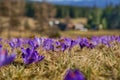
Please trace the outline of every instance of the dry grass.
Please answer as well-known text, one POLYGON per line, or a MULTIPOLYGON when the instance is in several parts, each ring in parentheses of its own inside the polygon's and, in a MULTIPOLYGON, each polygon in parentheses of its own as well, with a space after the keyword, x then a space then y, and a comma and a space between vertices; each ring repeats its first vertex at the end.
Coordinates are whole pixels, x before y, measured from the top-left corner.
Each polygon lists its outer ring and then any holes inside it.
MULTIPOLYGON (((110 30, 96 31, 86 31, 88 32, 82 31, 75 31, 71 30, 73 31, 67 31, 61 32, 63 31, 60 32, 61 36, 61 37, 65 37, 76 38, 79 36, 84 37, 100 36, 109 35, 120 35, 120 30, 110 30)), ((47 38, 47 35, 39 34, 35 32, 32 32, 25 30, 21 32, 19 31, 12 31, 8 32, 7 30, 5 31, 3 31, 0 35, 2 38, 7 38, 8 37, 8 33, 11 37, 29 37, 33 35, 35 35, 39 37, 42 36, 42 37, 46 36, 47 38)))
MULTIPOLYGON (((87 18, 84 18, 80 17, 82 18, 70 19, 70 23, 71 22, 74 24, 78 23, 87 24, 87 18)), ((57 19, 60 20, 62 22, 66 22, 66 20, 64 19, 57 19)))
MULTIPOLYGON (((81 49, 77 46, 75 47, 70 51, 66 50, 63 54, 63 52, 56 52, 48 51, 50 52, 43 51, 40 49, 38 49, 39 53, 45 56, 45 58, 43 61, 36 64, 26 65, 24 65, 22 60, 21 57, 21 53, 20 49, 17 49, 16 51, 18 56, 15 61, 11 64, 0 69, 0 80, 63 80, 66 70, 69 69, 70 65, 73 68, 77 68, 81 70, 84 74, 86 76, 87 80, 120 80, 120 44, 118 43, 114 43, 116 44, 112 47, 108 47, 101 45, 93 49, 91 49, 85 48, 81 49), (68 55, 68 54, 71 54, 70 59, 68 55)), ((91 32, 93 31, 88 32, 70 31, 66 31, 68 32, 63 32, 61 33, 63 37, 74 37, 76 38, 78 36, 88 36, 99 35, 97 36, 104 35, 119 35, 120 33, 119 31, 99 31, 91 32)), ((24 32, 23 36, 26 37, 25 35, 27 34, 27 38, 30 34, 32 35, 32 33, 29 33, 24 32)), ((4 47, 10 50, 9 46, 6 44, 4 47)), ((40 36, 37 34, 36 34, 36 35, 40 36)), ((16 35, 18 35, 17 33, 16 35)))
POLYGON ((89 49, 85 48, 83 49, 79 49, 78 46, 74 47, 71 51, 66 50, 63 54, 63 52, 54 52, 48 51, 50 52, 42 51, 39 48, 38 51, 43 55, 45 55, 45 59, 43 61, 36 64, 26 65, 23 64, 21 57, 21 52, 18 48, 17 51, 16 49, 18 57, 17 58, 13 63, 7 66, 1 68, 0 71, 0 80, 63 80, 66 70, 69 69, 70 65, 73 68, 77 68, 81 70, 84 74, 88 80, 120 80, 120 44, 114 44, 116 45, 110 48, 107 47, 102 45, 99 46, 94 49, 89 49), (68 54, 72 54, 71 55, 69 59, 68 54))
POLYGON ((62 37, 66 37, 75 38, 79 36, 83 37, 87 37, 98 36, 111 35, 120 35, 120 30, 106 30, 92 31, 93 30, 87 31, 81 31, 78 30, 74 31, 69 31, 61 32, 62 37))

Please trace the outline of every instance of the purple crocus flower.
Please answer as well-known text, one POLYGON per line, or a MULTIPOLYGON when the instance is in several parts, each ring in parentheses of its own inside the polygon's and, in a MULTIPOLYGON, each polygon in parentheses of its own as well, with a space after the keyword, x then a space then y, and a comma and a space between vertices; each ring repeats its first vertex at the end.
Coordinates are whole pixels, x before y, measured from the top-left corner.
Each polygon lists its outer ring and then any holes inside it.
POLYGON ((28 43, 32 48, 36 49, 41 46, 43 45, 44 38, 39 38, 35 37, 32 41, 31 38, 28 42, 28 43))
POLYGON ((64 43, 61 43, 61 51, 65 52, 64 51, 69 47, 64 43))
POLYGON ((40 46, 37 44, 38 43, 33 40, 29 40, 28 43, 32 48, 36 49, 40 46))
POLYGON ((71 42, 70 49, 74 47, 76 44, 77 46, 77 41, 73 40, 71 40, 71 42))
POLYGON ((43 43, 43 48, 48 51, 50 50, 54 51, 54 41, 53 40, 48 38, 49 39, 46 39, 43 43))
POLYGON ((120 35, 117 39, 118 42, 120 42, 120 35))
POLYGON ((78 39, 81 41, 79 41, 79 45, 81 49, 85 47, 90 48, 91 48, 91 49, 95 47, 95 46, 89 39, 85 38, 78 39))
POLYGON ((54 43, 54 51, 60 51, 64 52, 68 47, 65 43, 61 43, 58 41, 54 43))
POLYGON ((57 41, 54 43, 54 51, 60 51, 61 47, 61 43, 57 41))
POLYGON ((8 54, 7 50, 3 50, 1 46, 0 49, 0 67, 10 64, 12 61, 13 63, 14 58, 15 60, 16 54, 14 54, 8 55, 8 54))
POLYGON ((68 70, 65 76, 64 80, 86 80, 84 75, 77 69, 73 70, 72 69, 68 70))
POLYGON ((88 39, 86 38, 82 38, 79 44, 81 48, 81 49, 85 47, 88 47, 89 45, 88 39))
POLYGON ((54 47, 55 52, 57 50, 58 51, 62 51, 63 53, 66 49, 70 49, 68 50, 72 49, 76 44, 77 46, 77 41, 73 40, 69 38, 63 38, 65 39, 61 39, 57 41, 53 44, 55 44, 54 47))
POLYGON ((39 38, 35 37, 34 40, 35 41, 37 45, 41 46, 43 42, 44 38, 39 38))
POLYGON ((9 44, 12 49, 16 48, 15 43, 11 41, 9 44))
POLYGON ((11 39, 13 40, 9 42, 9 44, 12 49, 17 48, 21 46, 21 42, 19 38, 13 38, 15 39, 11 39))
POLYGON ((93 36, 90 41, 91 41, 91 43, 95 46, 99 45, 99 37, 95 36, 93 36))
POLYGON ((64 43, 68 46, 69 49, 73 48, 76 44, 77 46, 77 41, 73 40, 69 38, 65 38, 64 41, 65 39, 64 43))
POLYGON ((36 49, 32 48, 33 49, 28 48, 26 49, 22 48, 22 57, 25 64, 30 64, 34 62, 35 62, 35 63, 40 61, 44 59, 44 56, 39 56, 38 52, 34 50, 36 49))

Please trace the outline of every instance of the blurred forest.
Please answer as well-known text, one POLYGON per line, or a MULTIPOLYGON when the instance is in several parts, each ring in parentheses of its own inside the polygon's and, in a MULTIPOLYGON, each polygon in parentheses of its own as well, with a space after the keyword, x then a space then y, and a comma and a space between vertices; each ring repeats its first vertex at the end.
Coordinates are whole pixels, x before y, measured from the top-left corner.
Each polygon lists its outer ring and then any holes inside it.
MULTIPOLYGON (((68 17, 72 18, 76 19, 74 18, 79 18, 84 17, 88 19, 88 23, 87 23, 86 27, 90 28, 89 29, 96 26, 99 26, 100 24, 104 26, 104 29, 120 29, 120 5, 116 5, 114 6, 111 4, 109 5, 104 8, 99 8, 95 6, 93 7, 80 7, 72 6, 54 5, 54 6, 56 10, 56 14, 54 14, 55 18, 64 18, 68 17)), ((34 17, 35 15, 34 10, 32 6, 33 3, 27 3, 26 6, 26 14, 24 14, 28 17, 34 17)))
POLYGON ((87 20, 87 24, 85 26, 86 28, 91 29, 96 29, 100 27, 98 26, 102 26, 104 30, 109 29, 120 29, 120 5, 116 5, 114 6, 111 4, 107 6, 104 8, 99 8, 95 6, 93 7, 78 7, 74 6, 56 5, 50 4, 44 1, 42 2, 34 2, 27 0, 0 0, 0 31, 1 33, 4 29, 9 31, 13 30, 17 30, 18 29, 20 31, 24 30, 28 30, 35 31, 39 33, 43 32, 50 33, 50 29, 52 33, 54 28, 56 32, 51 34, 56 34, 58 29, 54 27, 49 27, 48 22, 49 20, 54 18, 55 19, 64 19, 68 18, 73 19, 82 18, 86 18, 87 20), (35 20, 35 29, 31 29, 27 19, 22 19, 25 18, 31 18, 35 20), (24 25, 23 29, 21 29, 21 21, 22 21, 25 20, 23 25, 24 25), (7 22, 9 23, 5 24, 3 23, 6 23, 2 20, 6 18, 8 19, 7 22))

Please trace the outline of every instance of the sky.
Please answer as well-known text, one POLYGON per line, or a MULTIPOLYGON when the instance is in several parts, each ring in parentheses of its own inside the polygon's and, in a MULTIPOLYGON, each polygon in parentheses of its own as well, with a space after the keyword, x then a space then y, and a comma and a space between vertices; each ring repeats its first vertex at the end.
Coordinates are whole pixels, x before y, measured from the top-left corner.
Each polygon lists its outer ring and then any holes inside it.
MULTIPOLYGON (((111 4, 115 5, 120 3, 120 0, 45 0, 45 1, 55 4, 67 5, 78 6, 94 6, 95 5, 99 7, 104 7, 109 4, 111 4)), ((31 0, 34 1, 43 1, 41 0, 31 0)))

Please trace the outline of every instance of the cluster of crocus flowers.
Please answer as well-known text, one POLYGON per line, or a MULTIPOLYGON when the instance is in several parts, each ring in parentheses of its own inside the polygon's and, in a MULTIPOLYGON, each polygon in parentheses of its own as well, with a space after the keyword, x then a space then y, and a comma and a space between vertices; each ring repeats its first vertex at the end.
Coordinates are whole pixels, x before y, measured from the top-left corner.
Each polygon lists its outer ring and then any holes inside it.
MULTIPOLYGON (((15 38, 9 41, 10 40, 6 40, 4 41, 1 37, 0 40, 0 44, 3 44, 2 42, 7 42, 10 46, 12 49, 13 50, 15 51, 16 48, 20 48, 21 49, 22 53, 22 57, 23 61, 26 65, 39 62, 43 60, 44 58, 44 56, 39 54, 37 50, 38 49, 42 48, 42 50, 51 51, 58 51, 65 52, 66 50, 73 51, 71 50, 74 46, 78 45, 80 48, 81 49, 85 48, 83 47, 89 48, 91 49, 96 47, 97 45, 102 44, 107 46, 111 46, 111 42, 120 42, 120 36, 103 36, 99 37, 95 36, 90 39, 86 38, 82 38, 80 37, 74 40, 69 38, 54 39, 46 38, 38 38, 36 37, 31 39, 27 38, 28 39, 19 38, 15 38), (27 45, 27 48, 21 48, 22 47, 26 47, 27 45)), ((0 67, 7 65, 14 61, 14 60, 16 56, 17 55, 13 53, 10 55, 8 55, 8 51, 3 49, 2 46, 3 45, 0 45, 0 67)), ((77 69, 69 69, 66 74, 64 78, 64 80, 86 80, 86 79, 82 72, 77 69)), ((68 55, 70 55, 69 53, 68 55)))
POLYGON ((81 73, 83 72, 81 72, 77 69, 69 69, 66 74, 64 78, 64 80, 86 80, 84 75, 81 73))
POLYGON ((16 54, 12 53, 14 54, 8 55, 8 54, 7 50, 3 50, 1 45, 0 48, 0 67, 7 65, 14 61, 14 60, 16 56, 16 54))
POLYGON ((39 55, 37 51, 33 48, 28 48, 26 49, 22 48, 22 57, 25 64, 37 63, 38 62, 44 59, 44 56, 39 55))
POLYGON ((90 38, 89 39, 85 37, 84 38, 80 37, 76 39, 72 40, 74 39, 68 38, 53 39, 49 38, 37 38, 37 37, 30 39, 31 38, 24 39, 26 38, 15 38, 9 41, 8 41, 10 46, 12 49, 13 50, 16 48, 20 48, 25 46, 26 45, 30 45, 28 46, 35 49, 39 48, 42 48, 43 50, 50 51, 60 51, 64 52, 66 50, 71 50, 74 46, 79 45, 79 46, 82 50, 85 46, 86 47, 91 49, 94 48, 98 45, 102 44, 103 45, 111 47, 109 46, 111 46, 111 42, 120 42, 120 36, 105 36, 97 37, 99 36, 95 36, 90 38))

